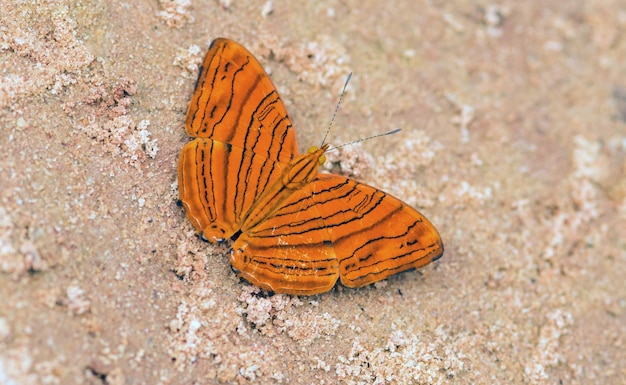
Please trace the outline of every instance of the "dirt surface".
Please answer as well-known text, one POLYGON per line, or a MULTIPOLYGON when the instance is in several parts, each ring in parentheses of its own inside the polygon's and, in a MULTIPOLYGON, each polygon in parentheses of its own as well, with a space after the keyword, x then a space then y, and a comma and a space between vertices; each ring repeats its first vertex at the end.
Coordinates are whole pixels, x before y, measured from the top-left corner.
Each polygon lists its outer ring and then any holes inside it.
POLYGON ((626 379, 626 5, 624 1, 497 2, 371 1, 244 2, 239 0, 111 1, 0 1, 0 384, 337 384, 624 384, 626 379), (401 133, 369 141, 332 155, 335 168, 396 195, 424 213, 440 231, 446 248, 444 258, 429 266, 362 289, 339 288, 317 297, 269 296, 237 278, 228 265, 228 248, 201 243, 177 203, 177 154, 188 139, 182 125, 201 59, 211 40, 222 35, 243 43, 266 65, 282 95, 296 127, 301 150, 321 142, 347 72, 355 73, 330 136, 334 145, 400 127, 401 133))

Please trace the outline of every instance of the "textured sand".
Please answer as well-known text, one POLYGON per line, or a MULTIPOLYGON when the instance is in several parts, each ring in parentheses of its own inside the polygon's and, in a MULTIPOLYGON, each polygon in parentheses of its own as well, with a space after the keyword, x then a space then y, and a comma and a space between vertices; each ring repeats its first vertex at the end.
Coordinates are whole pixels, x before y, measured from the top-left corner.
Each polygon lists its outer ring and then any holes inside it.
POLYGON ((626 384, 626 65, 626 3, 618 1, 502 1, 497 3, 410 1, 302 1, 302 5, 234 0, 128 1, 0 1, 0 384, 338 384, 626 384), (329 154, 342 171, 401 197, 424 213, 439 229, 446 247, 444 258, 432 265, 359 290, 341 288, 316 297, 268 296, 234 276, 227 263, 228 248, 202 244, 177 205, 176 162, 186 138, 182 124, 201 59, 212 39, 221 35, 244 43, 270 71, 295 122, 301 149, 321 141, 347 72, 354 74, 330 141, 337 144, 400 127, 401 133, 329 154))

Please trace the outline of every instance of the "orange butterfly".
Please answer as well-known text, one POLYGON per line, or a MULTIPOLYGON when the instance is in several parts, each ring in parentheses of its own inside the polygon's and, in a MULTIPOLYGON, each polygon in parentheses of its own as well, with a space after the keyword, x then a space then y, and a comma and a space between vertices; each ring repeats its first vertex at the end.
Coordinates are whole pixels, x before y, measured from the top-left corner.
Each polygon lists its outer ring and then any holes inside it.
POLYGON ((212 242, 233 241, 230 262, 237 274, 256 285, 270 292, 309 295, 330 291, 339 277, 343 286, 360 287, 409 269, 421 267, 443 255, 443 243, 437 231, 429 221, 416 210, 384 192, 340 175, 318 173, 318 167, 324 162, 327 143, 320 148, 311 147, 306 154, 299 154, 292 123, 273 83, 254 56, 238 43, 221 38, 213 42, 204 60, 186 118, 186 132, 195 139, 185 145, 181 152, 179 164, 179 192, 187 217, 206 240, 212 242))

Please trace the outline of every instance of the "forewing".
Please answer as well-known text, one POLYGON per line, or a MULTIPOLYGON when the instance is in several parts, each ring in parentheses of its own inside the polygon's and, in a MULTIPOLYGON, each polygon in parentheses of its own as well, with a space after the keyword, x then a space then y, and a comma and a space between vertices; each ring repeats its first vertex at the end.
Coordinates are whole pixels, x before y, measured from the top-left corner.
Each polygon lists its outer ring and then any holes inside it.
POLYGON ((246 149, 272 160, 285 163, 290 161, 297 153, 297 144, 291 121, 274 85, 261 65, 247 49, 231 40, 221 38, 213 41, 201 67, 195 92, 190 103, 186 118, 186 131, 191 136, 209 138, 246 149))
POLYGON ((338 175, 320 174, 311 184, 312 195, 310 199, 323 220, 339 262, 339 273, 342 284, 349 287, 357 287, 372 283, 406 270, 421 267, 441 257, 443 253, 443 243, 436 229, 421 213, 394 197, 382 191, 362 183, 338 175))

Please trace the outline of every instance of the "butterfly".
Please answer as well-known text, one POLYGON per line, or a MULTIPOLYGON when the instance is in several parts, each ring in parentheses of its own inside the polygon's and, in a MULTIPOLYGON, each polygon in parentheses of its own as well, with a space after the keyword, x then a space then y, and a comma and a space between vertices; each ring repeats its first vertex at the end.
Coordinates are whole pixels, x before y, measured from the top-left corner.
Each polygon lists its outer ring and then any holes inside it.
POLYGON ((335 286, 338 279, 346 287, 361 287, 407 270, 421 267, 441 257, 444 251, 442 240, 434 226, 419 212, 396 198, 380 190, 344 176, 318 172, 329 146, 313 147, 303 154, 299 153, 292 123, 276 88, 256 58, 243 46, 231 40, 220 38, 213 41, 204 59, 186 117, 185 130, 193 138, 181 151, 178 170, 180 199, 187 217, 205 240, 216 243, 231 240, 230 262, 233 270, 247 281, 270 292, 309 295, 326 292, 335 286))

